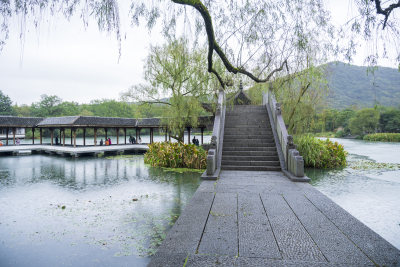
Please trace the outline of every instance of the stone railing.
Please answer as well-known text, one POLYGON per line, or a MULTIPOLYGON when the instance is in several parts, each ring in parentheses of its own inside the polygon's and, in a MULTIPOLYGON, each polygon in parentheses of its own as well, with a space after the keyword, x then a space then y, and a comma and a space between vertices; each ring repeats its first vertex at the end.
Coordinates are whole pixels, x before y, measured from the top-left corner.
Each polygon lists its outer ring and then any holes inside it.
POLYGON ((226 105, 225 104, 225 92, 221 89, 218 96, 218 101, 215 115, 214 122, 213 130, 210 147, 208 151, 207 162, 207 167, 206 171, 202 174, 202 178, 211 180, 219 178, 218 177, 221 169, 221 165, 223 141, 225 120, 226 105))
POLYGON ((296 148, 293 142, 293 137, 289 135, 281 113, 281 105, 276 100, 271 88, 270 88, 267 93, 263 93, 263 105, 266 106, 274 135, 275 141, 277 146, 278 154, 280 159, 282 171, 292 180, 297 181, 309 181, 308 177, 304 176, 304 162, 303 158, 296 149, 296 148))

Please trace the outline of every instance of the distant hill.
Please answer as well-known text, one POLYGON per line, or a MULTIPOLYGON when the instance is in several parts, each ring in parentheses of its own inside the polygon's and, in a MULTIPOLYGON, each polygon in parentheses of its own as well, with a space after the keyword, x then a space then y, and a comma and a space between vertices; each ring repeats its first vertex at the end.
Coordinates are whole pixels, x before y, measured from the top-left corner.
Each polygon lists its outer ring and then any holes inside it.
POLYGON ((349 107, 347 106, 355 105, 361 108, 366 107, 373 107, 375 104, 375 94, 377 105, 400 107, 400 72, 396 69, 384 67, 380 67, 373 73, 367 73, 367 67, 363 67, 347 64, 340 62, 328 63, 327 73, 328 83, 330 88, 330 92, 327 101, 330 107, 339 109, 349 107))

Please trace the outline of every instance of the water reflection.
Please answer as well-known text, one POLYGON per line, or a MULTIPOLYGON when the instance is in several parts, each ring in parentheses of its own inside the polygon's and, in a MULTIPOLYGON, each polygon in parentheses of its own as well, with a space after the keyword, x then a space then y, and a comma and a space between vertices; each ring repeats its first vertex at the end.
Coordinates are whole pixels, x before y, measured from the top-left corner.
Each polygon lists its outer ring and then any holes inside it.
POLYGON ((102 158, 80 158, 76 159, 37 155, 0 158, 0 237, 0 266, 31 266, 58 265, 62 261, 65 265, 78 266, 102 265, 125 266, 145 266, 156 247, 161 241, 165 233, 178 217, 184 206, 198 187, 200 174, 165 172, 160 169, 147 167, 143 161, 143 156, 137 155, 102 158))

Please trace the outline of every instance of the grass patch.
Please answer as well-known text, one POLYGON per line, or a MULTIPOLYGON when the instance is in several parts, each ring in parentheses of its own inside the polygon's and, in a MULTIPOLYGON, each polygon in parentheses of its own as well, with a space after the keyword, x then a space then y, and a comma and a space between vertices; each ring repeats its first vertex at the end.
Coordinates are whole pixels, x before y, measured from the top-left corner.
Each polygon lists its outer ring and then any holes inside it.
POLYGON ((314 137, 310 135, 304 135, 300 136, 295 136, 294 141, 301 156, 303 156, 304 162, 305 167, 309 167, 323 169, 341 168, 346 166, 346 158, 348 153, 345 151, 343 146, 336 142, 333 142, 328 139, 324 140, 319 139, 314 137))
POLYGON ((149 150, 145 153, 144 158, 144 162, 154 167, 178 168, 199 169, 204 170, 206 167, 206 161, 207 153, 204 149, 193 144, 174 143, 164 142, 156 142, 149 145, 149 150))
POLYGON ((373 141, 392 142, 400 142, 400 133, 375 133, 373 134, 368 134, 363 137, 363 140, 368 141, 373 141))
POLYGON ((175 172, 180 173, 191 172, 198 173, 202 174, 205 170, 206 169, 198 169, 182 168, 172 168, 162 167, 163 171, 168 172, 175 172))

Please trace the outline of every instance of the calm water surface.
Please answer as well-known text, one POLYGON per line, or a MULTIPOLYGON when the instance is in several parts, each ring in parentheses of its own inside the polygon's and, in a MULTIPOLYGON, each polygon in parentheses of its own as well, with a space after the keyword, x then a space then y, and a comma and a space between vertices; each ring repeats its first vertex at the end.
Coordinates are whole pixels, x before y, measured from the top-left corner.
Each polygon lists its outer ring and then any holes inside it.
POLYGON ((325 171, 317 170, 306 170, 306 174, 312 179, 312 184, 319 190, 387 240, 400 249, 400 143, 368 142, 360 140, 338 139, 330 139, 344 145, 345 150, 349 151, 348 162, 349 166, 342 170, 325 171), (378 163, 388 163, 379 165, 378 163))
POLYGON ((160 169, 144 166, 143 155, 135 155, 106 158, 80 158, 76 159, 39 155, 13 157, 0 157, 0 266, 145 266, 149 261, 149 256, 155 251, 156 247, 198 187, 200 174, 196 173, 186 173, 166 172, 160 169))

